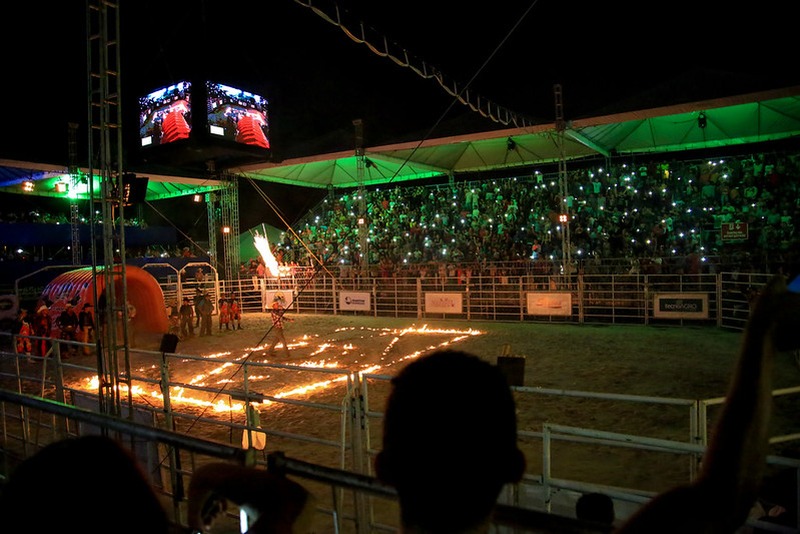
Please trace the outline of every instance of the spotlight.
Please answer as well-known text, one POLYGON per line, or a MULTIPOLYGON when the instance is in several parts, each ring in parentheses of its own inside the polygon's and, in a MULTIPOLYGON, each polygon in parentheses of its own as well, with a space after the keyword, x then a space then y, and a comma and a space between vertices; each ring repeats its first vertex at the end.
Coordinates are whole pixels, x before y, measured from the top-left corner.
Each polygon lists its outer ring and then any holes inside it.
POLYGON ((26 181, 22 183, 22 188, 24 192, 33 192, 35 188, 35 185, 33 181, 26 181))
POLYGON ((57 182, 55 185, 55 191, 58 193, 66 193, 68 189, 68 184, 64 182, 57 182))
POLYGON ((707 125, 707 120, 706 116, 704 112, 700 112, 699 116, 698 117, 698 127, 702 129, 705 129, 707 125))
POLYGON ((193 197, 193 201, 197 203, 203 202, 202 201, 202 195, 198 194, 195 194, 193 197))
POLYGON ((222 229, 222 233, 224 234, 228 234, 231 232, 231 228, 228 226, 223 226, 222 229))

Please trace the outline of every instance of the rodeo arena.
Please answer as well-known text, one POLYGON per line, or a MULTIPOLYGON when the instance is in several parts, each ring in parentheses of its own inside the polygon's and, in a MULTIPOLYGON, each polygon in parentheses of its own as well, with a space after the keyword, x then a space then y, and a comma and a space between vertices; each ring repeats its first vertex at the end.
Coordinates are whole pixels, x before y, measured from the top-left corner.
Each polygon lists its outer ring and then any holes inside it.
MULTIPOLYGON (((575 517, 575 503, 582 494, 603 493, 613 500, 617 525, 664 489, 695 480, 714 420, 724 400, 724 385, 685 399, 659 393, 595 390, 545 382, 539 352, 564 353, 581 332, 614 332, 618 339, 657 333, 738 340, 748 321, 751 301, 776 273, 792 279, 800 273, 800 144, 800 86, 592 118, 510 128, 410 143, 364 148, 356 121, 353 150, 260 164, 249 146, 230 148, 234 166, 208 165, 212 178, 129 170, 121 164, 121 131, 108 121, 115 116, 115 77, 105 31, 89 44, 92 74, 103 81, 90 97, 96 113, 87 152, 101 154, 94 166, 78 166, 78 139, 69 138, 70 160, 62 165, 0 160, 3 234, 0 291, 0 479, 48 445, 70 437, 109 433, 130 446, 178 532, 247 532, 248 511, 235 500, 220 510, 213 529, 201 529, 190 489, 195 471, 215 462, 259 468, 297 480, 316 498, 309 532, 399 532, 397 493, 375 477, 374 460, 380 448, 384 404, 392 377, 407 363, 442 347, 478 352, 504 371, 517 402, 519 439, 528 463, 522 481, 505 486, 492 519, 494 532, 609 532, 611 527, 575 517), (265 224, 240 229, 242 197, 263 194, 264 211, 279 210, 268 194, 272 182, 290 185, 318 199, 303 217, 281 227, 265 224), (144 224, 146 210, 167 214, 179 203, 204 211, 208 240, 196 241, 169 225, 144 224), (19 214, 12 201, 22 195, 64 199, 62 207, 19 214), (540 344, 547 329, 563 336, 555 345, 540 344), (584 470, 564 464, 565 457, 596 465, 584 470), (602 411, 616 421, 602 424, 588 414, 602 411)), ((788 349, 774 401, 781 413, 771 435, 767 471, 790 482, 763 499, 764 517, 774 504, 781 521, 751 515, 738 532, 800 532, 800 358, 788 349)), ((113 3, 98 3, 98 18, 113 16, 113 3)), ((105 490, 115 492, 115 473, 109 473, 105 490)))

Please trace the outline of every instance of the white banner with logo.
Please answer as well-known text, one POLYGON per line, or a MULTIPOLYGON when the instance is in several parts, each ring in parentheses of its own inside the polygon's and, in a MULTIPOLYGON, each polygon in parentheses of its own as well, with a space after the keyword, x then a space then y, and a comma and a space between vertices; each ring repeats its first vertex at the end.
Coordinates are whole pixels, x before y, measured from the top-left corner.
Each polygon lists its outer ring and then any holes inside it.
POLYGON ((572 315, 572 294, 569 292, 530 292, 526 294, 527 308, 527 313, 531 315, 562 316, 568 316, 572 315))
POLYGON ((350 292, 344 291, 339 293, 339 309, 345 311, 370 311, 371 307, 371 296, 369 292, 350 292))
POLYGON ((425 292, 425 313, 446 313, 461 314, 463 309, 463 298, 462 293, 427 292, 425 292))

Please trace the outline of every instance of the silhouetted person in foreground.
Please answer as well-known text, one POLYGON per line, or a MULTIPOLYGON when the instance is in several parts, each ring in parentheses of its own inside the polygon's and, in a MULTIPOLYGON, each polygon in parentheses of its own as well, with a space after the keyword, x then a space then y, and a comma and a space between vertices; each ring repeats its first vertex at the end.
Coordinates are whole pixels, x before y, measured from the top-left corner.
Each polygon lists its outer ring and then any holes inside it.
POLYGON ((68 438, 48 445, 23 461, 11 473, 5 484, 0 487, 0 516, 2 520, 1 532, 33 534, 39 533, 76 532, 95 534, 166 534, 172 530, 167 515, 135 457, 113 439, 97 435, 89 435, 76 438, 68 438))
POLYGON ((732 533, 742 526, 755 502, 766 467, 770 419, 772 408, 772 379, 774 358, 777 350, 792 350, 799 344, 800 295, 787 292, 785 277, 777 274, 763 289, 754 301, 744 334, 738 360, 723 409, 712 431, 710 441, 703 458, 700 474, 696 480, 688 485, 677 487, 659 495, 644 505, 617 530, 618 534, 701 533, 732 533))
POLYGON ((450 533, 487 531, 499 495, 505 484, 519 482, 525 470, 525 458, 517 446, 517 427, 515 401, 505 377, 498 367, 468 353, 447 350, 433 353, 408 364, 392 381, 392 390, 387 400, 383 430, 383 448, 375 459, 376 477, 395 488, 398 494, 403 532, 450 533))

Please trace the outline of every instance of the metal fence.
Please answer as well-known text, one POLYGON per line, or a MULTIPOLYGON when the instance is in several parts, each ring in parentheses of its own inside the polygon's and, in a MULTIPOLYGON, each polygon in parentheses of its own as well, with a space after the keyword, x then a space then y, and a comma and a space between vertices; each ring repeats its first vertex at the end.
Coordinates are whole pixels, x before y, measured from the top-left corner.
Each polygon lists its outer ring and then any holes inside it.
MULTIPOLYGON (((171 502, 174 523, 186 526, 185 487, 197 465, 220 460, 270 468, 298 477, 318 497, 317 532, 393 532, 398 530, 395 494, 375 480, 371 468, 381 430, 382 408, 391 377, 331 369, 256 362, 223 356, 213 358, 130 349, 130 374, 124 378, 125 390, 120 392, 123 412, 114 416, 101 414, 102 386, 85 380, 98 373, 95 368, 78 366, 60 357, 67 347, 78 343, 53 339, 52 354, 46 358, 16 354, 11 335, 0 336, 0 415, 2 419, 1 470, 6 475, 18 463, 52 441, 88 432, 111 431, 144 447, 138 454, 150 474, 155 488, 171 502), (269 375, 273 381, 300 373, 309 374, 308 382, 338 384, 321 395, 302 400, 263 393, 259 377, 269 375), (221 367, 236 369, 242 380, 222 387, 196 378, 221 367), (316 421, 314 432, 299 434, 291 425, 299 417, 316 421), (268 437, 272 454, 256 447, 259 433, 268 437)), ((368 314, 377 316, 579 323, 704 325, 741 330, 747 318, 749 295, 770 277, 763 274, 726 273, 688 277, 673 275, 474 276, 467 279, 376 278, 341 281, 329 274, 303 271, 288 279, 271 281, 254 288, 251 281, 206 281, 207 288, 218 293, 250 293, 250 309, 262 310, 273 291, 292 291, 295 312, 321 314, 368 314), (429 295, 447 295, 446 302, 461 301, 461 310, 431 311, 441 304, 429 295), (345 298, 368 294, 368 307, 361 301, 350 310, 345 298), (558 305, 557 314, 531 314, 558 305), (658 310, 660 298, 666 297, 667 309, 658 310)), ((562 447, 610 448, 652 455, 686 481, 693 479, 706 442, 711 411, 722 399, 669 399, 513 386, 521 414, 530 412, 546 398, 562 403, 569 398, 604 403, 602 409, 616 403, 646 405, 678 422, 679 434, 657 438, 566 426, 572 421, 540 421, 520 419, 520 441, 532 461, 522 483, 505 489, 496 521, 498 528, 524 532, 592 532, 591 528, 571 518, 575 496, 584 491, 602 491, 614 497, 620 519, 654 494, 636 486, 613 486, 596 481, 576 480, 553 473, 552 459, 562 447)), ((197 290, 197 282, 175 272, 161 282, 166 298, 197 290)), ((770 456, 769 463, 800 471, 799 460, 770 456)), ((800 439, 799 433, 773 437, 781 442, 800 439)), ((775 395, 797 395, 800 389, 791 388, 775 395)), ((236 531, 237 517, 229 514, 231 532, 236 531)))
MULTIPOLYGON (((752 292, 765 284, 770 275, 759 273, 726 273, 691 275, 596 274, 546 275, 524 273, 513 275, 474 274, 466 276, 420 278, 414 277, 339 278, 333 273, 297 269, 289 279, 268 278, 261 289, 254 290, 249 280, 220 281, 217 291, 239 295, 243 302, 243 311, 265 311, 275 291, 292 292, 292 310, 298 313, 370 315, 381 317, 592 324, 687 325, 713 326, 742 330, 749 312, 749 299, 752 292), (703 309, 661 310, 657 306, 665 300, 688 302, 695 301, 703 309), (447 298, 446 310, 431 304, 431 298, 447 298), (348 305, 347 300, 357 298, 369 304, 363 306, 348 305)), ((193 291, 192 285, 185 285, 183 292, 193 291)))

